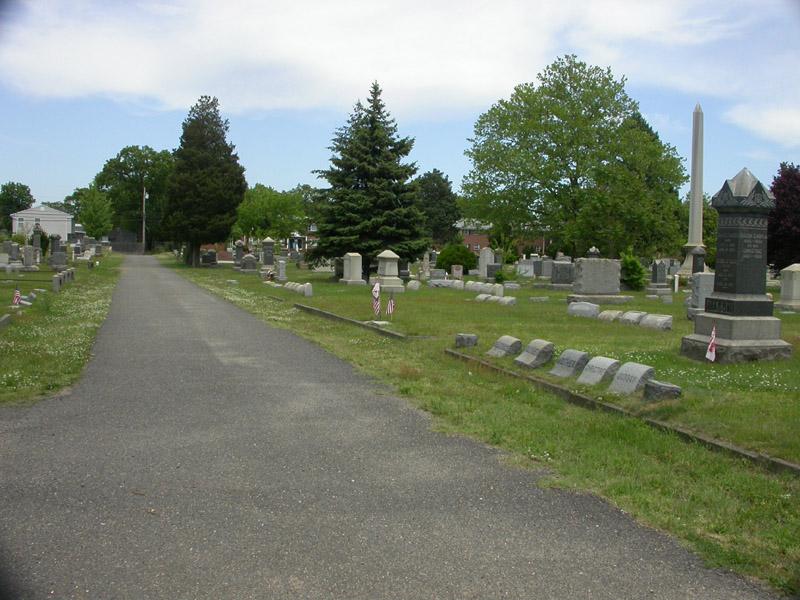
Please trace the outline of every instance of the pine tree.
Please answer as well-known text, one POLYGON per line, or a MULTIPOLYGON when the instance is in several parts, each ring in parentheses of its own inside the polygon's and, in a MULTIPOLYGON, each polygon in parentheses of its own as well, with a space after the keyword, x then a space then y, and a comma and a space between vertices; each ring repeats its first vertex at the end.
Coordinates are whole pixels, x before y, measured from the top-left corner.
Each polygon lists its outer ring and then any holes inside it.
POLYGON ((785 162, 780 165, 779 170, 772 183, 771 190, 775 197, 775 207, 769 216, 768 227, 768 261, 776 272, 794 263, 800 262, 800 212, 800 166, 785 162))
POLYGON ((179 148, 174 151, 175 165, 168 186, 168 199, 166 211, 166 222, 174 240, 188 243, 187 261, 195 266, 199 265, 200 244, 227 240, 237 216, 236 209, 243 199, 247 186, 244 176, 244 169, 239 163, 235 147, 226 140, 229 124, 220 116, 218 99, 203 95, 191 109, 184 123, 179 148))
POLYGON ((457 196, 452 190, 452 185, 448 177, 436 168, 420 176, 414 181, 417 197, 418 206, 425 217, 426 227, 435 244, 441 247, 454 240, 458 234, 455 224, 461 217, 461 211, 457 203, 457 196))
POLYGON ((348 252, 359 252, 364 258, 363 263, 366 274, 372 260, 385 249, 391 249, 404 260, 413 260, 421 256, 430 243, 423 230, 424 218, 415 204, 415 193, 409 179, 417 172, 415 164, 405 164, 401 161, 409 154, 413 146, 413 138, 398 138, 396 123, 387 111, 381 99, 381 89, 377 83, 373 83, 366 107, 358 101, 345 126, 337 130, 330 149, 333 153, 330 169, 317 171, 330 185, 327 203, 321 209, 321 221, 318 225, 319 242, 312 252, 312 258, 336 258, 348 252))

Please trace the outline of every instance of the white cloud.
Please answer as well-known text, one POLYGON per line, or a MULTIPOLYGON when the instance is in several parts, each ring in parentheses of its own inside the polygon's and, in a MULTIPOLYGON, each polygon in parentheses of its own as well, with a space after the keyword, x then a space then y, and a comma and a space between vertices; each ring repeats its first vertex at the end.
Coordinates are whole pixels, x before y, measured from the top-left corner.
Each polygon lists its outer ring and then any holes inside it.
POLYGON ((738 104, 725 113, 725 119, 755 134, 777 143, 787 148, 800 148, 800 106, 778 106, 746 104, 738 104))
MULTIPOLYGON (((691 0, 528 1, 524 0, 408 0, 402 4, 385 0, 226 0, 150 0, 132 4, 83 1, 56 3, 40 0, 27 3, 6 21, 0 41, 0 73, 6 85, 33 96, 64 97, 102 96, 183 111, 204 93, 218 96, 226 113, 284 108, 350 107, 376 79, 384 88, 387 103, 394 113, 425 115, 481 109, 509 93, 515 84, 531 80, 558 55, 573 51, 589 63, 611 66, 616 76, 625 74, 633 82, 701 95, 737 95, 737 102, 760 104, 763 91, 794 115, 800 95, 793 68, 795 50, 766 27, 774 20, 791 18, 790 0, 718 0, 702 3, 691 0), (783 44, 783 58, 770 50, 783 44)), ((783 132, 774 128, 774 117, 742 118, 739 108, 731 110, 731 121, 772 139, 783 132)))

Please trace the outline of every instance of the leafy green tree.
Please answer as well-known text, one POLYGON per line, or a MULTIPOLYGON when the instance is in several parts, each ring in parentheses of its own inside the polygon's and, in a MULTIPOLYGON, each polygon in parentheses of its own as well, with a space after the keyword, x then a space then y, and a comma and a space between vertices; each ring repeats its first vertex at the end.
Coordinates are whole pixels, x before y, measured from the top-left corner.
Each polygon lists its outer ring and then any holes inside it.
POLYGON ((283 239, 288 237, 297 230, 302 229, 305 222, 302 196, 296 192, 280 192, 261 184, 257 184, 246 191, 244 199, 237 209, 237 217, 236 228, 242 235, 259 238, 270 236, 276 239, 283 239))
POLYGON ((77 216, 78 221, 82 224, 86 233, 91 237, 98 239, 110 232, 113 226, 113 210, 110 200, 106 194, 95 187, 91 185, 81 196, 80 211, 77 216))
POLYGON ((436 245, 442 246, 454 240, 458 234, 455 224, 461 217, 461 210, 458 205, 456 195, 452 189, 452 185, 448 177, 436 168, 418 177, 414 181, 418 207, 425 217, 425 222, 428 233, 436 245))
POLYGON ((613 256, 631 244, 637 253, 647 254, 672 243, 679 204, 676 191, 685 179, 684 169, 673 147, 663 143, 639 114, 636 103, 625 93, 624 80, 616 80, 610 70, 584 64, 572 54, 558 59, 538 76, 538 84, 530 83, 518 85, 508 100, 501 100, 478 118, 467 154, 473 165, 462 187, 468 200, 461 205, 467 217, 493 224, 493 229, 518 240, 534 237, 541 232, 554 241, 553 248, 578 257, 594 244, 613 256), (666 242, 659 241, 667 227, 666 242))
MULTIPOLYGON (((101 171, 96 176, 94 182, 99 191, 106 193, 112 204, 114 217, 114 226, 130 231, 136 231, 140 237, 142 228, 142 212, 144 208, 146 213, 147 240, 149 248, 156 239, 165 239, 167 232, 163 230, 168 182, 174 166, 173 155, 168 150, 157 151, 148 146, 126 146, 115 157, 106 161, 101 171), (146 199, 142 198, 146 192, 146 199), (146 204, 143 208, 143 200, 146 204)), ((65 203, 73 203, 79 213, 83 194, 87 188, 78 188, 72 195, 65 198, 65 203)))
POLYGON ((329 190, 320 188, 316 188, 307 184, 300 184, 291 190, 292 193, 299 194, 302 200, 303 210, 305 217, 305 225, 306 230, 311 226, 321 222, 322 220, 322 213, 329 200, 328 195, 329 190))
POLYGON ((471 251, 461 242, 452 242, 444 247, 441 252, 437 255, 436 266, 447 271, 455 264, 461 264, 464 268, 464 273, 477 267, 477 256, 471 251))
POLYGON ((412 149, 413 139, 398 137, 396 124, 386 109, 381 97, 381 88, 374 82, 365 107, 358 101, 346 125, 337 130, 331 148, 333 153, 330 169, 316 172, 329 182, 328 202, 322 206, 318 228, 319 242, 309 256, 313 259, 338 257, 348 252, 359 252, 364 257, 363 264, 366 273, 372 260, 383 250, 390 249, 406 260, 411 261, 421 256, 430 243, 423 229, 424 217, 416 206, 414 190, 409 181, 416 171, 416 165, 402 162, 412 149))
POLYGON ((31 207, 35 201, 28 186, 24 184, 16 182, 8 182, 0 186, 0 229, 4 229, 10 233, 12 229, 12 224, 10 215, 31 207))
POLYGON ((188 243, 187 261, 194 266, 199 266, 200 248, 202 244, 223 241, 228 238, 237 216, 236 211, 248 187, 234 145, 229 143, 226 138, 229 127, 229 122, 220 116, 218 99, 203 95, 190 110, 184 123, 179 148, 174 151, 174 170, 168 182, 166 214, 165 219, 174 240, 188 243))
POLYGON ((775 208, 770 214, 768 224, 768 241, 767 245, 768 261, 776 272, 794 263, 800 263, 800 167, 791 163, 783 163, 780 166, 778 173, 773 180, 771 190, 775 197, 775 208))

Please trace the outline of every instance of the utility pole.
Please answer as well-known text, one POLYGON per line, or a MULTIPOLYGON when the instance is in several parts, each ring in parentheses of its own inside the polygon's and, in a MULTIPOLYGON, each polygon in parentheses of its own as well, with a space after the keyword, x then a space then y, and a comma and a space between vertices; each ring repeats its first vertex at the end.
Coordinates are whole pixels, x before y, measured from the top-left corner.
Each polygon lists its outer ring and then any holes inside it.
POLYGON ((143 185, 142 202, 142 234, 143 254, 147 253, 146 252, 146 196, 147 198, 146 189, 143 185))

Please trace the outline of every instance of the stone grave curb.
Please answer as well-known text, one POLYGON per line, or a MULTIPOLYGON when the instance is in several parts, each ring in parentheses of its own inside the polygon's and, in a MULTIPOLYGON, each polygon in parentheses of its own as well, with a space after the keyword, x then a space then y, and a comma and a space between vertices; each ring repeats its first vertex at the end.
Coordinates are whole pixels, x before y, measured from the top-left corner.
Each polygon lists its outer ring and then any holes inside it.
POLYGON ((396 339, 407 340, 408 336, 400 333, 388 330, 339 315, 317 308, 306 305, 295 303, 294 307, 307 312, 329 319, 343 322, 363 328, 367 329, 384 336, 396 339))
POLYGON ((586 408, 632 418, 640 421, 655 429, 675 435, 684 441, 697 443, 709 449, 737 458, 744 459, 769 471, 777 473, 787 473, 800 477, 800 464, 773 457, 769 455, 748 450, 718 439, 658 420, 640 417, 621 407, 594 399, 529 374, 519 374, 479 358, 446 348, 444 353, 467 362, 474 363, 500 374, 527 381, 539 388, 549 392, 572 404, 586 408))

